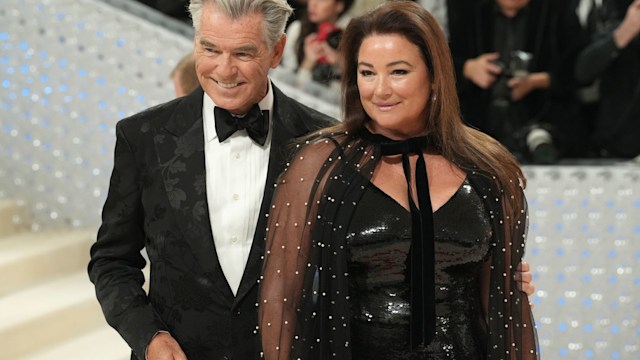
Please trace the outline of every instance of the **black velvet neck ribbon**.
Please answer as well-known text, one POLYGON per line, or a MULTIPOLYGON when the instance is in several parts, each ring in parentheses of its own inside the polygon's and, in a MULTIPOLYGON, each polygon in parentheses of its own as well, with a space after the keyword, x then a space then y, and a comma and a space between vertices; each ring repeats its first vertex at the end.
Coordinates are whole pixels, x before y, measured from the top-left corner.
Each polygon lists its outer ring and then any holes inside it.
POLYGON ((381 145, 381 156, 401 155, 403 167, 408 189, 408 193, 412 222, 412 237, 409 257, 408 274, 411 291, 411 298, 410 343, 412 349, 430 344, 435 335, 436 314, 435 309, 435 258, 433 214, 430 197, 426 165, 423 154, 423 150, 437 148, 428 136, 417 137, 399 141, 390 139, 378 134, 366 133, 365 137, 381 145), (415 174, 418 204, 416 205, 413 199, 411 185, 411 168, 409 160, 409 154, 417 154, 418 158, 416 163, 415 174))

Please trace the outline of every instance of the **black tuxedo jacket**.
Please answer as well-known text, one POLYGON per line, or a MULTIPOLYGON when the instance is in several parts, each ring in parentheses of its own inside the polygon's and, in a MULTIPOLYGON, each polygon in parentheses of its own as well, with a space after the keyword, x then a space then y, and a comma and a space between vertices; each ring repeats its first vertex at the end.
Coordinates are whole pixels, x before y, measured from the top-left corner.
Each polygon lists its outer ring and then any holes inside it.
MULTIPOLYGON (((236 296, 232 293, 219 264, 211 230, 206 194, 203 122, 202 118, 203 90, 198 89, 189 95, 149 109, 118 122, 116 129, 116 141, 113 170, 96 242, 92 247, 88 272, 108 323, 117 330, 133 350, 132 359, 144 359, 146 347, 158 330, 167 330, 176 339, 190 360, 235 359, 253 359, 259 353, 260 339, 257 330, 257 280, 261 271, 266 217, 260 216, 246 268, 236 296), (150 260, 149 294, 142 289, 144 278, 141 270, 146 263, 140 252, 145 246, 150 260)), ((334 120, 289 98, 273 85, 274 95, 272 141, 267 180, 261 211, 266 213, 270 203, 275 182, 288 156, 287 148, 292 139, 332 124, 334 120)))

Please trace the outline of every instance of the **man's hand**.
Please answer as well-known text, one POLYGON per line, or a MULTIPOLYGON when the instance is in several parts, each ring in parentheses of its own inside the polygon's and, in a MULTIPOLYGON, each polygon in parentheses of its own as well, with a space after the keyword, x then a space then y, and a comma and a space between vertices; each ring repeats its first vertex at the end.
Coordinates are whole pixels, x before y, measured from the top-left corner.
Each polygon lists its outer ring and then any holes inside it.
POLYGON ((464 77, 483 89, 487 89, 493 85, 498 75, 502 72, 502 68, 496 64, 491 63, 500 57, 499 53, 489 53, 481 55, 476 58, 467 60, 463 66, 463 71, 464 77))
POLYGON ((640 32, 640 0, 634 0, 629 6, 622 22, 614 32, 614 41, 619 49, 625 48, 640 32))
POLYGON ((529 296, 533 295, 535 291, 535 286, 531 283, 532 279, 532 275, 530 271, 530 265, 525 262, 521 262, 518 267, 516 273, 515 271, 514 277, 517 283, 519 290, 525 293, 529 296))
POLYGON ((534 90, 539 89, 547 89, 550 85, 550 75, 546 72, 536 72, 523 77, 515 77, 510 79, 507 83, 511 90, 511 100, 516 101, 521 100, 534 90))
POLYGON ((324 40, 321 44, 323 54, 327 60, 328 63, 332 65, 337 65, 339 60, 339 52, 333 48, 325 41, 324 40))
POLYGON ((300 63, 299 68, 304 69, 311 71, 317 62, 319 58, 323 56, 323 52, 321 43, 317 39, 317 33, 312 33, 305 38, 303 46, 304 58, 302 62, 300 63))
POLYGON ((165 332, 160 332, 153 337, 147 348, 146 360, 187 360, 186 356, 177 342, 171 335, 165 332))

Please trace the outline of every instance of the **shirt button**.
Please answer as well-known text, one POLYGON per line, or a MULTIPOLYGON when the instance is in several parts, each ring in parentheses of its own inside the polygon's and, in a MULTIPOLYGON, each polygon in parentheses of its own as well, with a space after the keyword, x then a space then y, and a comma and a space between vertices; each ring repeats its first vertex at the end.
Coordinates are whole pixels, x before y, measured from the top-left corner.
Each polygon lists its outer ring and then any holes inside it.
POLYGON ((234 199, 232 200, 237 200, 235 201, 239 200, 239 195, 237 194, 233 194, 232 198, 234 199))
POLYGON ((235 153, 234 156, 236 159, 240 159, 241 155, 240 153, 235 153))
POLYGON ((232 236, 231 237, 232 242, 237 242, 237 236, 234 235, 232 236))

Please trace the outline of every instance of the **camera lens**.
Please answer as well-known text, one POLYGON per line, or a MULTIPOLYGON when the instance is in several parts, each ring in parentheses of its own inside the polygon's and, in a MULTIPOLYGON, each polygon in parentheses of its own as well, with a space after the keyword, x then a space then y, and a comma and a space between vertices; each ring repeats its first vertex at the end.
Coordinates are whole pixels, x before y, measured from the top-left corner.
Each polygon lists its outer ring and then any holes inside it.
POLYGON ((342 30, 338 29, 339 30, 335 30, 328 34, 326 41, 333 49, 337 49, 339 45, 341 38, 342 34, 342 30))
POLYGON ((533 162, 539 164, 552 164, 557 161, 558 155, 551 135, 547 130, 540 128, 533 128, 528 132, 526 139, 526 143, 533 162))

